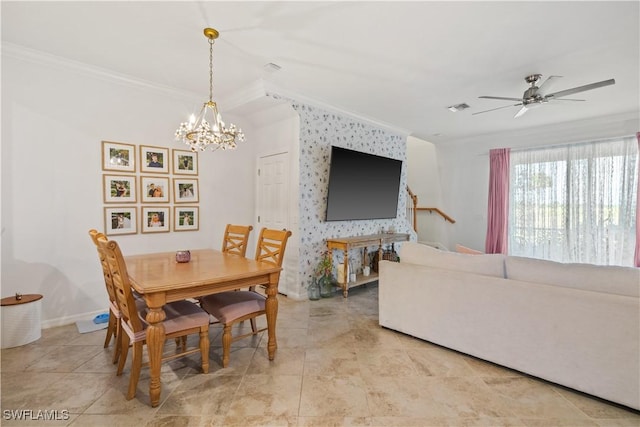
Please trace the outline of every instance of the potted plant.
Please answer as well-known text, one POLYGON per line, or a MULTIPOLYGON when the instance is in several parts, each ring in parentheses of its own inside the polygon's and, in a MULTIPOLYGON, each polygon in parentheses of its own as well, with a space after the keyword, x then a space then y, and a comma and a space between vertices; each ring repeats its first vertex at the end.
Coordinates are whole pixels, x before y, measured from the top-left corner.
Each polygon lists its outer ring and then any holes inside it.
POLYGON ((314 279, 317 283, 320 289, 320 293, 321 297, 328 297, 332 296, 335 279, 333 275, 333 266, 328 251, 324 251, 321 255, 321 257, 314 271, 314 279))

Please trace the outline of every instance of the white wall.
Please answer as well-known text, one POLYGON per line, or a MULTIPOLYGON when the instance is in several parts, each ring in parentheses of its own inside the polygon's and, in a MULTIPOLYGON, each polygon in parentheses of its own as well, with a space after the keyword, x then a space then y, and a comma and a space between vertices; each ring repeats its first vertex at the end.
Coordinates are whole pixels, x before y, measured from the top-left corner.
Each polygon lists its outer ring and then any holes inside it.
POLYGON ((493 148, 524 148, 581 142, 635 134, 640 128, 640 121, 638 112, 614 116, 604 117, 540 128, 532 128, 517 132, 488 135, 483 135, 458 141, 448 144, 439 144, 436 148, 437 156, 440 163, 443 205, 443 210, 457 221, 451 229, 450 247, 457 243, 484 251, 486 234, 489 167, 489 150, 493 148))
MULTIPOLYGON (((107 297, 96 253, 87 232, 91 228, 104 229, 101 158, 101 140, 184 149, 173 137, 175 129, 204 98, 198 102, 180 93, 114 77, 98 70, 85 68, 53 58, 7 49, 2 48, 2 241, 1 295, 8 296, 16 292, 43 294, 43 326, 48 327, 72 322, 105 311, 107 297)), ((199 154, 200 231, 116 236, 125 254, 211 247, 219 248, 226 222, 252 223, 255 195, 254 179, 255 149, 251 143, 257 133, 240 118, 224 117, 244 128, 247 139, 236 151, 203 152, 199 154)))
MULTIPOLYGON (((408 172, 407 179, 409 187, 418 199, 418 207, 433 207, 438 208, 448 214, 444 209, 443 204, 440 177, 442 173, 439 166, 436 146, 430 142, 410 136, 407 139, 407 158, 408 172)), ((449 239, 454 225, 444 220, 440 215, 424 211, 417 211, 417 233, 419 241, 436 242, 443 244, 446 248, 450 248, 449 239)))
MULTIPOLYGON (((299 116, 288 103, 268 97, 273 103, 273 107, 263 109, 249 117, 256 129, 256 158, 287 152, 289 156, 289 198, 287 229, 292 230, 292 235, 288 241, 280 281, 279 289, 289 297, 295 299, 306 299, 307 295, 300 291, 299 265, 299 243, 300 239, 299 224, 299 189, 299 116)), ((254 229, 259 231, 263 226, 257 222, 258 212, 255 212, 253 218, 254 229)), ((252 238, 256 238, 258 233, 253 233, 252 238)), ((250 243, 250 247, 254 247, 255 243, 250 243)), ((254 177, 257 176, 254 168, 254 177)))

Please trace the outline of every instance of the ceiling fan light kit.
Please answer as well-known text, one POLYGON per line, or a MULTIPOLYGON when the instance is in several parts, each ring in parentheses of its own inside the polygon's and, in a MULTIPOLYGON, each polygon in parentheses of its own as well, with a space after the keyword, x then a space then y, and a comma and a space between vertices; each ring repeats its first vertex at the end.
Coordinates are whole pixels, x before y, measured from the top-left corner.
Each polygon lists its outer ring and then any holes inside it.
POLYGON ((241 129, 232 124, 227 127, 222 119, 212 95, 213 91, 213 44, 219 35, 218 31, 212 28, 204 28, 204 34, 209 43, 209 100, 205 102, 198 116, 191 115, 190 119, 186 122, 181 123, 175 134, 176 140, 183 142, 191 148, 191 151, 203 151, 209 148, 213 151, 220 149, 235 149, 238 142, 244 141, 244 135, 241 129))
POLYGON ((563 98, 569 95, 615 84, 615 79, 610 79, 547 94, 544 93, 552 79, 563 77, 553 75, 549 76, 538 88, 537 83, 541 80, 542 74, 530 74, 523 79, 531 86, 523 93, 522 98, 490 96, 481 96, 478 98, 500 100, 517 101, 517 103, 478 112, 471 114, 474 115, 516 106, 522 106, 513 118, 517 118, 521 116, 533 107, 544 105, 551 101, 586 101, 582 99, 575 99, 563 98))

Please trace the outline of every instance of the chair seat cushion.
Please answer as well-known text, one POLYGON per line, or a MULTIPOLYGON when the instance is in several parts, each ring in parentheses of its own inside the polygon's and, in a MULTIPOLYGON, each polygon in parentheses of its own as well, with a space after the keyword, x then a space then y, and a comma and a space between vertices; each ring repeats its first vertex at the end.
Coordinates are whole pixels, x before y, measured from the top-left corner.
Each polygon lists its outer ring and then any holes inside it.
POLYGON ((265 310, 265 303, 266 297, 256 292, 250 291, 229 291, 214 294, 203 297, 201 301, 202 308, 221 322, 228 323, 234 320, 249 314, 265 310))
MULTIPOLYGON (((178 301, 167 304, 163 307, 166 317, 163 323, 167 335, 183 330, 200 327, 209 324, 209 315, 203 310, 195 304, 188 301, 178 301)), ((123 327, 129 336, 132 342, 142 341, 146 339, 146 329, 148 325, 146 321, 146 316, 149 310, 145 304, 139 311, 139 316, 142 320, 143 330, 134 333, 128 325, 123 322, 123 327)))

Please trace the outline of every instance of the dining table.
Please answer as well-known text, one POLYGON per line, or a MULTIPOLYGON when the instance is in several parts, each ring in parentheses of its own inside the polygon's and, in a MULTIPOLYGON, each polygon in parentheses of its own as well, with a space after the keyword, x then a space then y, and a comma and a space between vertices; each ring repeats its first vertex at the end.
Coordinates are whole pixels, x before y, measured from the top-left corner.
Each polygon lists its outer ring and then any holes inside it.
POLYGON ((163 321, 166 316, 162 306, 168 303, 251 286, 266 285, 266 298, 265 305, 268 339, 267 347, 269 360, 273 360, 277 346, 276 339, 276 322, 278 307, 277 293, 281 267, 269 262, 255 260, 211 249, 190 250, 190 262, 177 262, 176 252, 161 252, 126 256, 125 261, 131 285, 135 291, 143 297, 148 307, 146 337, 150 371, 149 394, 152 408, 159 404, 161 393, 161 381, 160 377, 163 349, 166 337, 163 321))

